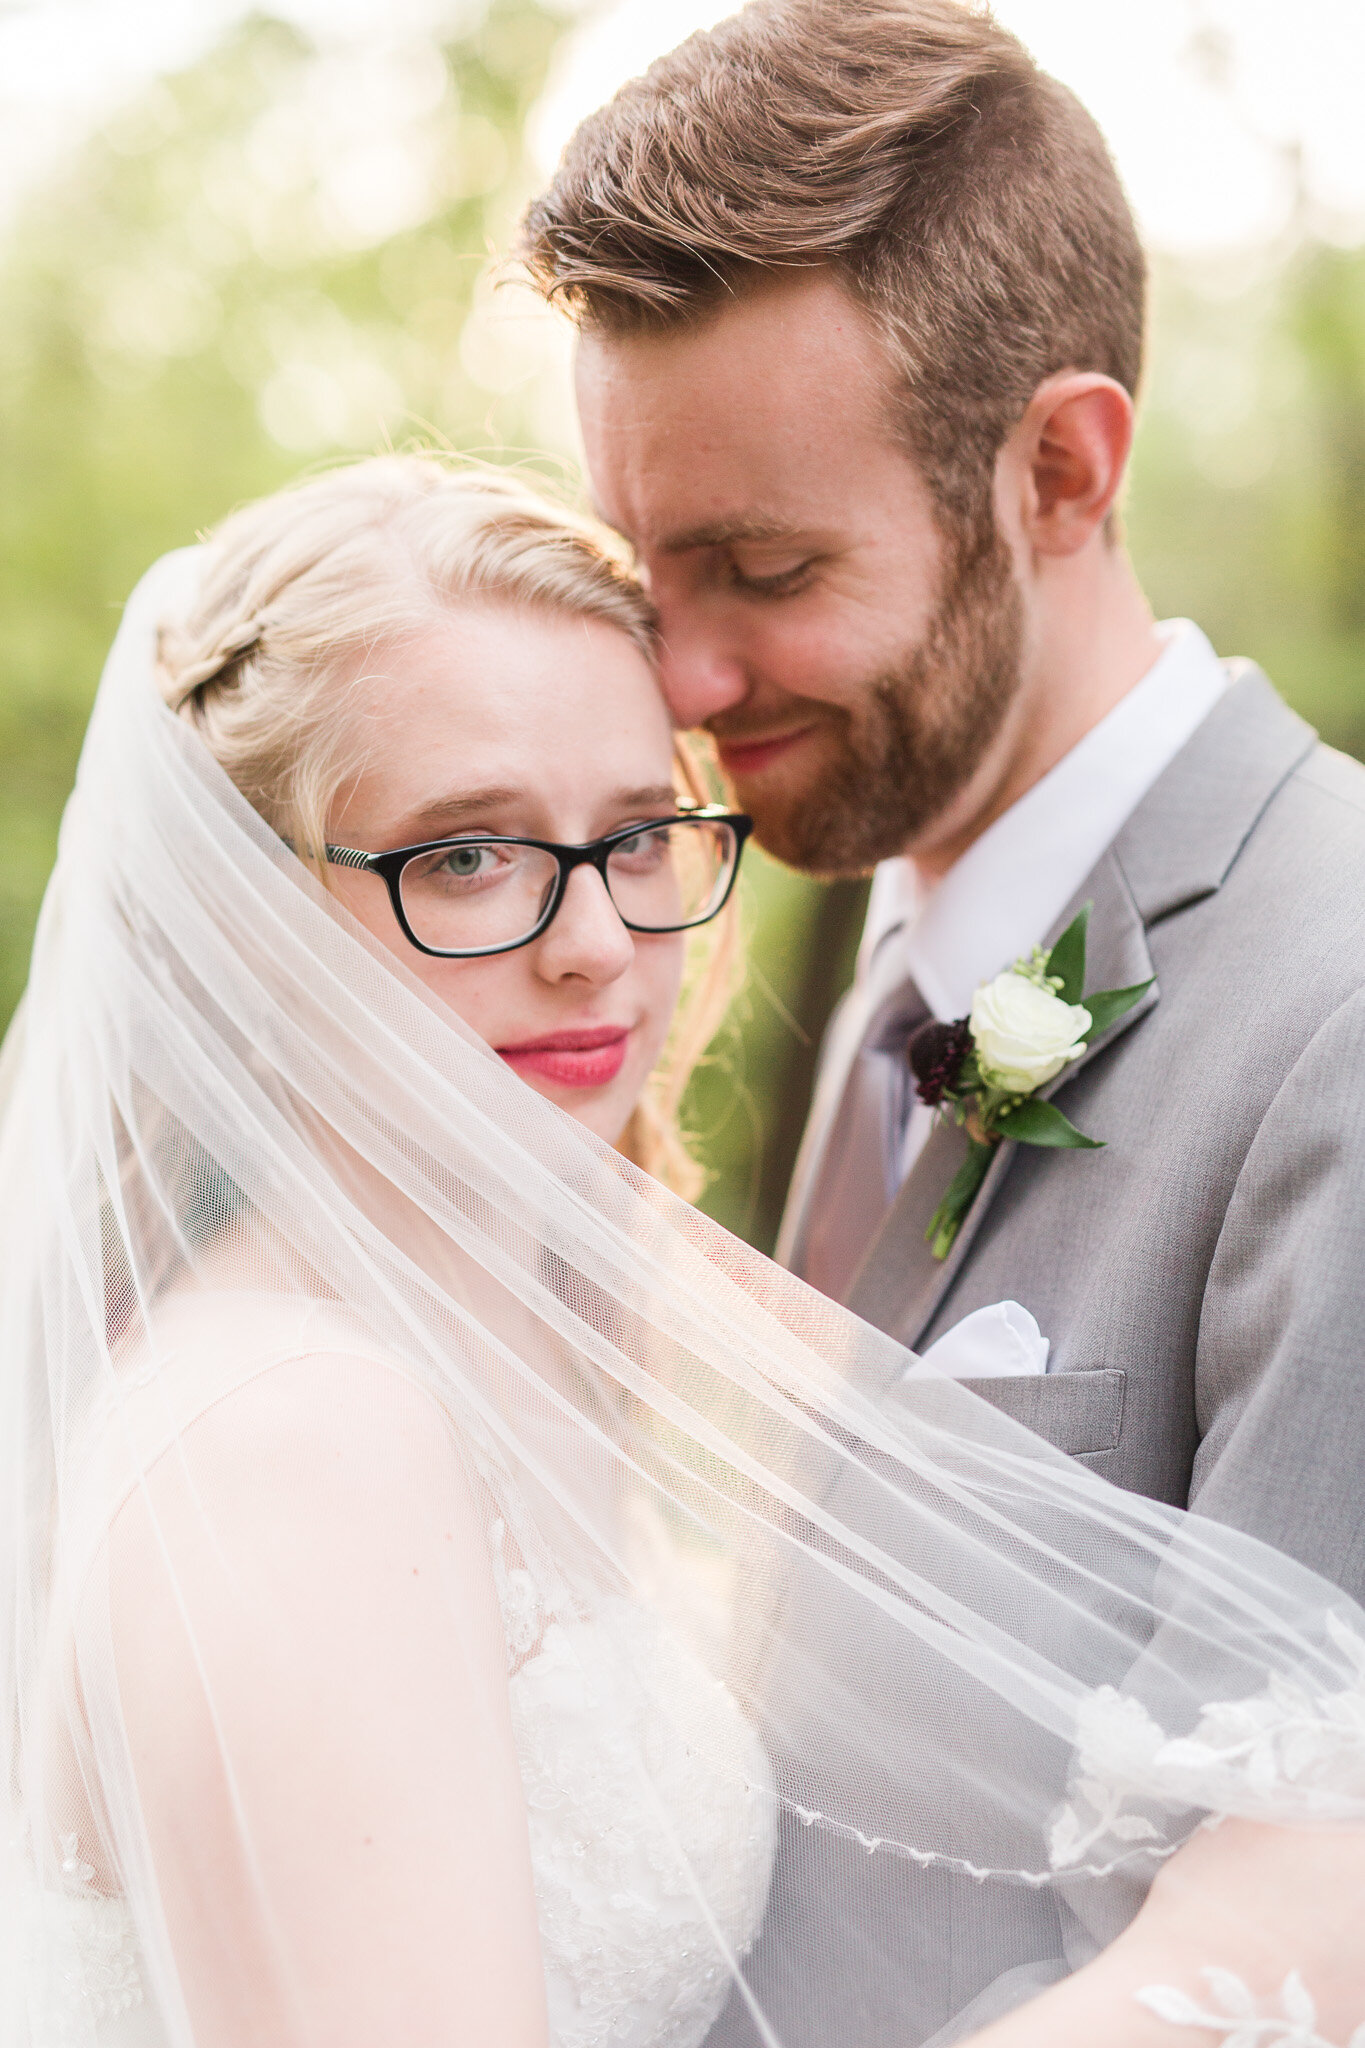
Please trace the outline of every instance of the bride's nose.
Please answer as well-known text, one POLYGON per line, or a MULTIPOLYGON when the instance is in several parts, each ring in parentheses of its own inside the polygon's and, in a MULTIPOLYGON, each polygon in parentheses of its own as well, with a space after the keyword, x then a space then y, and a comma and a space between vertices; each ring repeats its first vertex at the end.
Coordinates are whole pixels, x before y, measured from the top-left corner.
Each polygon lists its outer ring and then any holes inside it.
POLYGON ((582 865, 570 874, 562 903, 550 927, 536 944, 536 971, 548 981, 579 977, 597 986, 607 985, 628 969, 634 958, 634 941, 613 904, 602 875, 590 865, 582 865))

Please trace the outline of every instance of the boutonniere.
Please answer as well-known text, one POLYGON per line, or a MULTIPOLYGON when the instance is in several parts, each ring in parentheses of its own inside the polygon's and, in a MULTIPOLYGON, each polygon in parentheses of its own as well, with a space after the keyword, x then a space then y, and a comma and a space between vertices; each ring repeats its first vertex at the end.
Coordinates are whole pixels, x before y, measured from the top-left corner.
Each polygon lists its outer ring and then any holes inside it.
POLYGON ((1053 1103, 1036 1100, 1036 1092, 1081 1055, 1087 1044, 1141 1000, 1152 982, 1083 995, 1090 906, 1088 902, 1049 951, 1038 948, 977 990, 969 1016, 952 1023, 927 1022, 912 1035, 908 1051, 919 1100, 947 1114, 968 1133, 969 1153, 932 1217, 926 1236, 936 1260, 946 1258, 1002 1139, 1048 1148, 1097 1149, 1105 1142, 1083 1135, 1053 1103))

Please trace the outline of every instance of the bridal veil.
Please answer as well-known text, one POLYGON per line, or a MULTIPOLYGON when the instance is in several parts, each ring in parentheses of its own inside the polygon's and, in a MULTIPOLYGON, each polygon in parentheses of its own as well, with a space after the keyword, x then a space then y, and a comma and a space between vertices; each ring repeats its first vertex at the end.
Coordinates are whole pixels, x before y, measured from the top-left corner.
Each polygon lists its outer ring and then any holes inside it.
POLYGON ((0 1083, 0 1674, 6 1764, 0 1940, 1 2048, 143 2039, 182 2048, 326 2040, 337 1986, 369 1980, 393 2041, 450 1949, 453 1915, 478 1931, 464 2038, 495 2044, 497 1997, 534 1981, 563 1909, 609 1942, 648 1876, 655 1943, 689 1929, 655 2039, 684 2041, 730 1997, 752 2038, 796 2048, 855 2048, 858 1984, 799 2000, 833 1937, 899 1986, 907 2048, 940 2032, 982 1987, 959 1957, 997 1945, 988 1976, 1042 1955, 1040 1982, 1073 1966, 1130 1917, 1159 1863, 1208 1817, 1365 1818, 1365 1620, 1337 1590, 1238 1532, 1109 1487, 953 1382, 904 1376, 910 1357, 677 1200, 524 1085, 347 916, 257 816, 151 685, 154 626, 194 585, 191 553, 161 563, 132 600, 103 679, 0 1083), (586 1769, 628 1839, 587 1907, 557 1808, 586 1769), (523 1741, 532 1687, 542 1730, 578 1698, 602 1755, 523 1741), (649 1875, 627 1867, 650 1829, 649 1875))

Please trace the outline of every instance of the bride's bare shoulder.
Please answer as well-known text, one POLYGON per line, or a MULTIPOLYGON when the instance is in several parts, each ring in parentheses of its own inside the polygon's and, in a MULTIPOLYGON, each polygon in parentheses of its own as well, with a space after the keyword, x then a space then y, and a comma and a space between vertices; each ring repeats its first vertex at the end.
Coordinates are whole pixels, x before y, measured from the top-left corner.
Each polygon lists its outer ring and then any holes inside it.
POLYGON ((139 1671, 164 1671, 160 1641, 179 1655, 186 1630, 224 1656, 256 1657, 263 1615, 288 1618, 315 1645, 331 1629, 338 1643, 354 1643, 358 1612, 369 1603, 369 1631, 376 1639, 399 1621, 392 1601, 418 1587, 445 1586, 447 1601, 493 1639, 498 1633, 490 1545, 496 1509, 469 1440, 410 1360, 386 1350, 329 1306, 201 1296, 173 1304, 153 1322, 135 1390, 110 1434, 121 1462, 113 1494, 105 1494, 111 1612, 120 1655, 139 1671))
MULTIPOLYGON (((466 1437, 408 1359, 373 1342, 330 1310, 198 1297, 156 1319, 138 1376, 139 1420, 118 1434, 134 1444, 141 1476, 123 1491, 107 1528, 108 1572, 91 1583, 106 1600, 124 1722, 171 1810, 221 1775, 224 1741, 265 1760, 269 1787, 279 1783, 279 1755, 325 1727, 330 1756, 361 1772, 403 1764, 373 1737, 374 1727, 405 1726, 406 1701, 430 1698, 457 1712, 462 1671, 478 1707, 505 1694, 506 1649, 491 1550, 495 1509, 466 1437)), ((428 1771, 433 1748, 419 1742, 414 1770, 428 1771)))
POLYGON ((199 1484, 229 1488, 248 1473, 257 1498, 279 1485, 299 1500, 349 1484, 362 1470, 368 1497, 414 1483, 424 1475, 450 1480, 466 1468, 468 1445, 419 1363, 377 1342, 358 1321, 325 1300, 247 1292, 181 1293, 159 1305, 147 1333, 121 1359, 120 1433, 142 1478, 173 1486, 165 1453, 175 1446, 199 1484))

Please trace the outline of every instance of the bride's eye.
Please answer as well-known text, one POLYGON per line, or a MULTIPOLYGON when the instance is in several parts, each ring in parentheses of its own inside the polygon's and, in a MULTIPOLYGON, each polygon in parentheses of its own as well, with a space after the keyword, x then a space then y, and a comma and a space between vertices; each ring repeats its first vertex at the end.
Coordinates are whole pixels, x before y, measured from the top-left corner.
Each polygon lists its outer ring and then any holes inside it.
POLYGON ((510 872, 512 864, 508 857, 516 850, 479 842, 463 842, 440 850, 414 866, 414 880, 429 884, 466 888, 493 883, 510 872))
POLYGON ((635 873, 644 873, 656 869, 668 856, 669 832, 656 826, 649 829, 643 829, 629 838, 621 841, 612 849, 611 860, 614 867, 627 869, 635 873))

